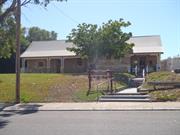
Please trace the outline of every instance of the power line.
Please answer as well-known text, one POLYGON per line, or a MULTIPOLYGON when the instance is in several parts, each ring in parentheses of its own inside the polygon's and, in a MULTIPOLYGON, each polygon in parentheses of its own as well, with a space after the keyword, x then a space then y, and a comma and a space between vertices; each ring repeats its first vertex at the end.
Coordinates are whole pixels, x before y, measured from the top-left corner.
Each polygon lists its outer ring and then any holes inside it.
POLYGON ((32 24, 31 20, 22 12, 21 13, 26 21, 31 24, 32 24))
POLYGON ((53 3, 53 6, 58 10, 60 14, 64 15, 66 17, 74 23, 77 24, 78 23, 79 25, 79 22, 67 14, 58 7, 53 3))

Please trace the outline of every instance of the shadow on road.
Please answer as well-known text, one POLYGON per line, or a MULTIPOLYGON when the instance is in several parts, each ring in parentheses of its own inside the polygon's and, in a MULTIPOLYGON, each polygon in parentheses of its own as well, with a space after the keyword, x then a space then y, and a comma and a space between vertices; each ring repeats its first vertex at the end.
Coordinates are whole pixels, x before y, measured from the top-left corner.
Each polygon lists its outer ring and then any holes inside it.
POLYGON ((10 121, 4 120, 0 120, 0 129, 5 127, 9 122, 10 121))
POLYGON ((14 115, 25 115, 34 113, 38 112, 38 107, 42 106, 41 105, 35 104, 21 104, 23 105, 18 105, 18 109, 13 109, 13 108, 15 105, 8 106, 8 107, 12 107, 12 109, 13 110, 5 111, 0 111, 0 129, 4 128, 7 124, 8 125, 9 122, 10 124, 10 121, 6 119, 10 119, 8 118, 14 115))

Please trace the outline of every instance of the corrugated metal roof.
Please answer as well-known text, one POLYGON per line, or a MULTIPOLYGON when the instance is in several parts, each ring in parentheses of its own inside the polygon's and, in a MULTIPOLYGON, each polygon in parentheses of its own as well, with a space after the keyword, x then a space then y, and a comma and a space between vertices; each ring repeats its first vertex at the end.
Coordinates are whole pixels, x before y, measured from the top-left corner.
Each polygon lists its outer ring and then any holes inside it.
POLYGON ((43 57, 60 56, 74 56, 77 55, 73 52, 68 51, 66 48, 74 46, 73 45, 73 43, 65 42, 65 40, 58 40, 56 41, 33 41, 27 49, 21 56, 22 57, 43 57))
MULTIPOLYGON (((74 46, 73 43, 65 42, 65 40, 58 40, 54 41, 33 41, 28 48, 21 56, 22 57, 41 57, 66 56, 74 56, 77 55, 73 52, 68 51, 66 48, 74 46)), ((134 43, 135 45, 133 48, 133 53, 162 53, 163 51, 162 47, 161 42, 160 36, 134 36, 136 37, 132 37, 128 42, 129 43, 134 43)))
POLYGON ((133 53, 163 53, 163 48, 162 48, 160 36, 156 35, 158 36, 154 35, 156 36, 137 36, 130 38, 131 39, 127 42, 129 43, 133 43, 135 44, 133 48, 133 53))

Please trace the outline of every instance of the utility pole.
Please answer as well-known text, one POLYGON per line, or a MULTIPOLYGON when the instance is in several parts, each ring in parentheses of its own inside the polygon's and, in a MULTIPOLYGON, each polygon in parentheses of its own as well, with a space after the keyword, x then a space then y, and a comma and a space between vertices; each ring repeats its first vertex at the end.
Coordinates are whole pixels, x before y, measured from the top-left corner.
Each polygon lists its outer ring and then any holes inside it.
POLYGON ((20 103, 20 29, 21 25, 20 27, 21 23, 21 0, 16 0, 16 6, 17 4, 16 9, 16 18, 15 16, 16 20, 16 103, 20 103))

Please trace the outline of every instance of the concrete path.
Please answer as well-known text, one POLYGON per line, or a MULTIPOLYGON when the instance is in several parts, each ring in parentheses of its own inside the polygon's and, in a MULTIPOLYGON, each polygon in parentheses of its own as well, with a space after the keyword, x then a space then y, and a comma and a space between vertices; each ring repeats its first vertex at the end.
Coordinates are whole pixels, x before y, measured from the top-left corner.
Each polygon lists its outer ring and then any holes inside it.
POLYGON ((110 110, 110 111, 117 110, 180 110, 180 102, 150 102, 146 103, 142 102, 92 102, 90 103, 32 103, 22 104, 18 104, 11 106, 9 106, 3 109, 5 111, 24 111, 28 110, 30 111, 34 110, 39 111, 61 111, 65 110, 74 111, 81 111, 85 110, 89 111, 110 110))
POLYGON ((119 92, 116 93, 137 93, 137 88, 128 88, 123 90, 119 92))

